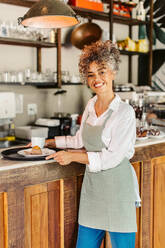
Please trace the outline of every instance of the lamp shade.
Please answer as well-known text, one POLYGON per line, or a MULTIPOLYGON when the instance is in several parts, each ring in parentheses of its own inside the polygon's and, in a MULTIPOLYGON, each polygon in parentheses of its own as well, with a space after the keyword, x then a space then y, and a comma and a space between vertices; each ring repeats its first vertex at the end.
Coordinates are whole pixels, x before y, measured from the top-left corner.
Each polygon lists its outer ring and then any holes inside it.
POLYGON ((72 9, 71 7, 66 4, 61 0, 40 0, 40 1, 34 4, 24 16, 18 19, 19 23, 25 26, 33 27, 38 28, 59 28, 71 26, 78 24, 78 20, 75 13, 72 9))

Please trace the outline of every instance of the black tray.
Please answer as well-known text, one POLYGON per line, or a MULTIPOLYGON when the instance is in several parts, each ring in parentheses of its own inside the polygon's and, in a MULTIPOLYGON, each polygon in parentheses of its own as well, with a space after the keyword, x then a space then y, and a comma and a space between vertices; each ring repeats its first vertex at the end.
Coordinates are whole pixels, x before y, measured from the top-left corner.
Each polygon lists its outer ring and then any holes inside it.
MULTIPOLYGON (((22 147, 20 148, 8 149, 1 152, 1 154, 3 157, 4 158, 9 160, 20 161, 36 161, 45 160, 45 157, 25 157, 21 155, 20 156, 17 152, 21 150, 26 149, 26 147, 22 147)), ((51 147, 51 149, 56 151, 60 149, 52 149, 51 147)))

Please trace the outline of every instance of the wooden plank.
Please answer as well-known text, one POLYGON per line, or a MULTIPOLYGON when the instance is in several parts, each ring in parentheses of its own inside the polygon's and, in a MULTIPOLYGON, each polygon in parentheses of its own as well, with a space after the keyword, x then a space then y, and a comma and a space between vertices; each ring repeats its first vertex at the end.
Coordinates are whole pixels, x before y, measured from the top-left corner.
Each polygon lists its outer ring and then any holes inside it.
POLYGON ((60 181, 60 248, 64 248, 65 247, 64 242, 65 242, 64 239, 64 181, 62 178, 60 181))
POLYGON ((76 243, 77 235, 77 178, 75 177, 71 177, 73 178, 65 179, 64 182, 64 245, 65 243, 64 247, 67 248, 71 248, 75 247, 76 243))
POLYGON ((22 247, 24 246, 24 193, 23 188, 20 187, 20 188, 14 191, 10 191, 7 193, 8 203, 8 246, 11 247, 18 247, 19 244, 21 248, 22 247))
POLYGON ((83 177, 85 176, 81 175, 77 177, 77 211, 79 208, 80 198, 81 190, 83 179, 83 177))
POLYGON ((5 225, 4 221, 5 223, 4 216, 4 193, 0 193, 0 246, 1 248, 5 248, 5 230, 4 225, 5 225))
POLYGON ((141 163, 141 167, 142 171, 141 176, 142 176, 141 181, 141 197, 142 201, 141 214, 141 232, 140 243, 140 247, 151 248, 152 248, 152 221, 153 209, 152 205, 153 183, 153 171, 151 161, 145 161, 141 163))
POLYGON ((53 48, 57 46, 57 44, 55 43, 45 42, 37 41, 21 39, 17 39, 8 37, 0 37, 0 44, 8 45, 23 46, 31 47, 44 48, 53 48))
MULTIPOLYGON (((137 208, 136 211, 137 228, 136 239, 135 248, 139 248, 140 247, 141 229, 141 208, 137 208)), ((136 173, 139 186, 139 191, 141 195, 141 163, 139 162, 135 162, 137 163, 132 163, 132 165, 134 168, 136 173)))
POLYGON ((48 230, 49 244, 49 248, 59 248, 60 246, 60 180, 57 181, 48 183, 48 221, 48 230))
POLYGON ((62 79, 61 64, 61 29, 58 28, 57 31, 57 60, 56 58, 57 66, 57 80, 58 88, 61 88, 62 83, 62 79))
POLYGON ((40 216, 40 194, 48 192, 47 191, 47 184, 39 184, 41 185, 30 186, 26 188, 25 189, 25 248, 40 248, 40 234, 39 232, 41 223, 40 216), (35 246, 37 242, 38 245, 39 243, 39 246, 35 246), (36 236, 34 235, 35 233, 36 235, 36 236))
POLYGON ((48 193, 47 192, 39 194, 40 198, 40 222, 41 226, 40 233, 40 241, 41 239, 40 246, 42 248, 48 248, 48 193))
POLYGON ((40 246, 41 241, 40 232, 41 228, 40 217, 40 197, 38 193, 37 195, 33 195, 31 199, 31 247, 34 248, 41 248, 41 244, 40 246))
POLYGON ((39 0, 0 0, 0 3, 8 4, 20 6, 27 7, 31 7, 34 3, 38 1, 39 0))
POLYGON ((4 247, 7 248, 8 248, 8 205, 7 192, 5 192, 4 195, 4 233, 5 241, 4 239, 5 243, 4 241, 4 247))
POLYGON ((42 70, 42 59, 41 52, 41 48, 37 48, 37 72, 41 72, 42 70))
POLYGON ((154 183, 153 190, 154 188, 153 195, 153 208, 154 206, 153 215, 153 247, 156 248, 160 248, 165 247, 165 238, 164 231, 165 213, 165 209, 164 211, 165 205, 165 158, 159 158, 153 160, 154 172, 154 183))

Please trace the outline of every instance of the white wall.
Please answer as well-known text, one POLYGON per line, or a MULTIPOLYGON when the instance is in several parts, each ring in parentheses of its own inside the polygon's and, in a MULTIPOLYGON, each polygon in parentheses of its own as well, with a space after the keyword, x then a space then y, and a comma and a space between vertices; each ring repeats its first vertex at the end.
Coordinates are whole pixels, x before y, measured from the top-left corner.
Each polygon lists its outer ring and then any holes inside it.
MULTIPOLYGON (((24 95, 24 114, 18 114, 15 120, 16 125, 23 125, 28 123, 32 121, 27 114, 27 103, 36 103, 38 107, 38 117, 42 117, 46 116, 48 117, 52 116, 54 112, 58 111, 57 106, 57 98, 52 94, 58 89, 40 90, 34 87, 26 86, 4 86, 0 85, 0 91, 13 91, 24 95)), ((36 49, 34 48, 14 46, 0 45, 0 72, 5 71, 21 71, 27 68, 34 70, 36 70, 36 49)), ((83 86, 66 86, 62 88, 67 89, 67 93, 64 98, 62 95, 63 101, 63 111, 72 113, 76 112, 81 113, 87 101, 91 96, 91 94, 88 89, 83 86)), ((78 74, 78 64, 79 56, 81 51, 71 45, 69 48, 62 47, 62 70, 69 70, 70 74, 78 74)), ((17 17, 23 16, 28 9, 27 8, 4 4, 0 4, 0 21, 17 21, 17 17)), ((54 71, 56 70, 56 48, 48 49, 42 49, 42 70, 44 71, 48 68, 54 71)), ((124 83, 128 82, 128 56, 121 56, 121 60, 120 71, 117 76, 116 82, 124 83)), ((116 36, 116 39, 125 39, 128 34, 128 27, 124 25, 114 24, 114 28, 116 36)), ((137 55, 133 60, 133 81, 136 85, 137 81, 137 55)), ((93 21, 98 23, 104 31, 108 32, 109 26, 107 22, 99 21, 93 21)), ((67 28, 62 31, 62 40, 64 40, 65 35, 68 30, 67 28)), ((137 28, 135 28, 135 34, 137 34, 137 28)))

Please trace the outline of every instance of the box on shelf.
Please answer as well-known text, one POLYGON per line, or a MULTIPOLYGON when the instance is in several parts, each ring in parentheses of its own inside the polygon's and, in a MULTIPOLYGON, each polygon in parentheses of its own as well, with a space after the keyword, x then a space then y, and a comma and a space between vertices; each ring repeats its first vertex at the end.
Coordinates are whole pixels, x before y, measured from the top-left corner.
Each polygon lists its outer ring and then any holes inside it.
POLYGON ((103 7, 103 3, 99 2, 92 1, 86 0, 70 0, 69 3, 70 5, 78 7, 83 8, 89 9, 97 11, 104 11, 103 7))

